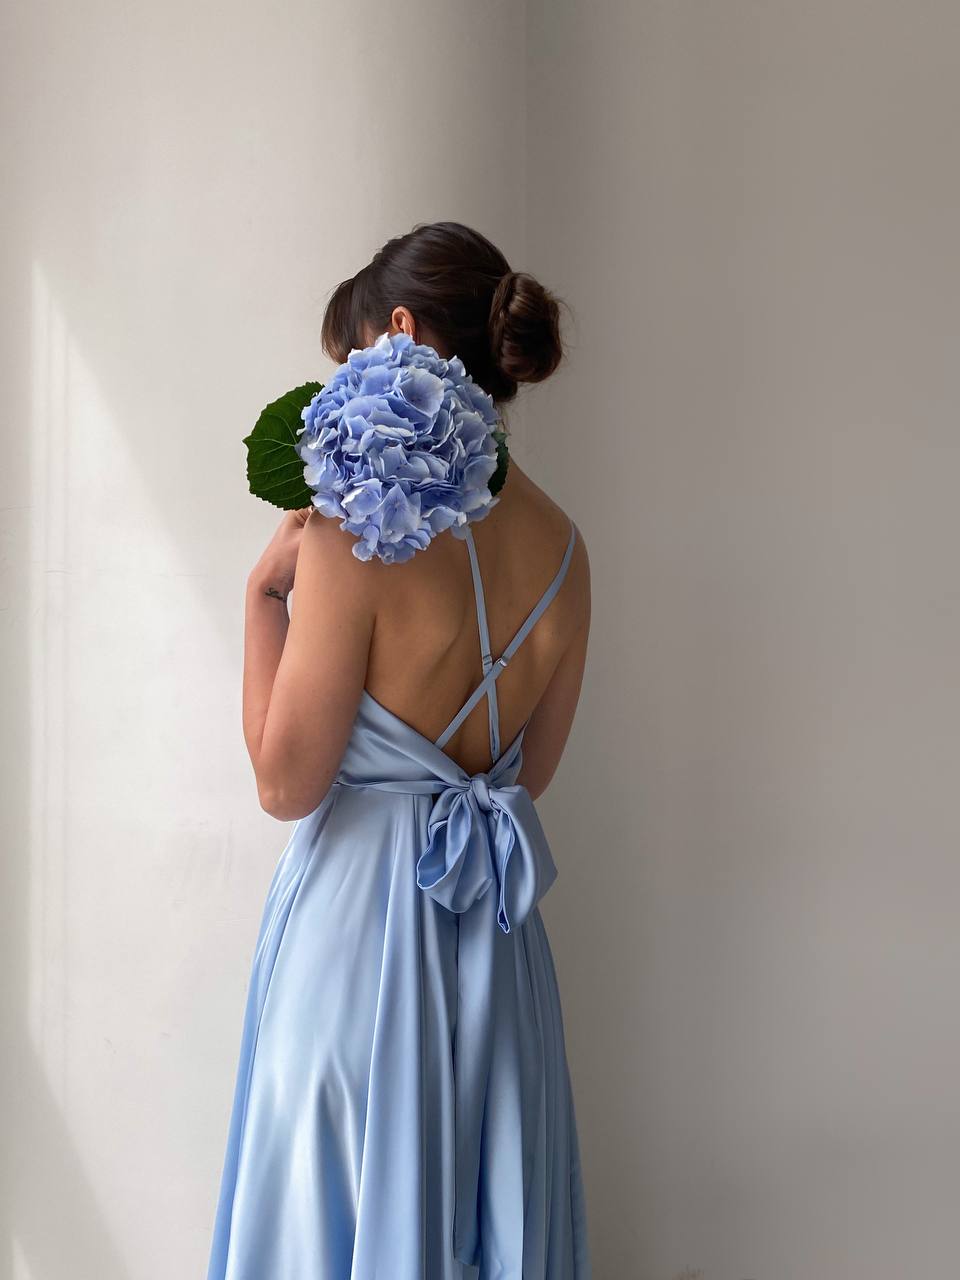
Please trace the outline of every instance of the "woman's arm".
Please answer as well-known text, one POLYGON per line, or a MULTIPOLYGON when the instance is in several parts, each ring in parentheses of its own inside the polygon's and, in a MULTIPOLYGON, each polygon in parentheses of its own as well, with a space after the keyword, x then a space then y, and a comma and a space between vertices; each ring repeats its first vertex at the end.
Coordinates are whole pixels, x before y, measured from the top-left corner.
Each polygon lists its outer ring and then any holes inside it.
POLYGON ((310 814, 326 795, 338 769, 358 707, 366 675, 368 653, 373 632, 379 561, 360 562, 352 553, 354 538, 344 533, 335 522, 316 513, 290 513, 248 580, 246 601, 242 728, 255 774, 261 807, 280 820, 292 820, 310 814), (294 592, 292 612, 288 616, 285 599, 292 587, 294 592))
POLYGON ((245 742, 259 785, 260 771, 259 767, 263 734, 274 680, 281 659, 289 623, 286 597, 268 576, 259 576, 252 573, 247 581, 245 607, 243 687, 243 730, 245 742))
POLYGON ((577 623, 570 641, 543 695, 537 705, 524 732, 522 752, 523 763, 517 779, 535 799, 544 792, 552 779, 563 753, 572 726, 580 695, 586 659, 591 613, 590 576, 589 562, 583 537, 579 535, 564 587, 569 589, 577 603, 577 623))

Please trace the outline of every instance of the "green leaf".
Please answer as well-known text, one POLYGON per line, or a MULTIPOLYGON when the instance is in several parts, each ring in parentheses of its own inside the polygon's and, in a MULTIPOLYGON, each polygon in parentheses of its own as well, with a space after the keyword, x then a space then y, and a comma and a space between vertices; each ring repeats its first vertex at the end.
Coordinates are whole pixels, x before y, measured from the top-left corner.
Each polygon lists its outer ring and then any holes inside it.
POLYGON ((509 462, 509 454, 506 442, 506 433, 501 429, 497 429, 492 433, 497 445, 497 468, 489 480, 488 485, 491 495, 496 495, 502 487, 505 481, 509 462))
POLYGON ((313 493, 303 479, 304 462, 296 451, 300 430, 303 426, 301 411, 324 385, 318 382, 308 382, 282 395, 265 407, 250 434, 242 439, 247 448, 247 476, 250 492, 265 501, 284 510, 302 509, 311 505, 313 493))

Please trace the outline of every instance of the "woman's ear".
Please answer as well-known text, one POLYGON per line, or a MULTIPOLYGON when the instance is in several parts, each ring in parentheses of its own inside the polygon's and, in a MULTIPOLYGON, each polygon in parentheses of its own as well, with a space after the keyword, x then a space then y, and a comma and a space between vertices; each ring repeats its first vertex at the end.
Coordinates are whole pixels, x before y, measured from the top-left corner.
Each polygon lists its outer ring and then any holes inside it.
POLYGON ((390 324, 393 331, 401 331, 409 335, 416 342, 418 342, 416 321, 408 307, 398 305, 393 309, 390 319, 390 324))

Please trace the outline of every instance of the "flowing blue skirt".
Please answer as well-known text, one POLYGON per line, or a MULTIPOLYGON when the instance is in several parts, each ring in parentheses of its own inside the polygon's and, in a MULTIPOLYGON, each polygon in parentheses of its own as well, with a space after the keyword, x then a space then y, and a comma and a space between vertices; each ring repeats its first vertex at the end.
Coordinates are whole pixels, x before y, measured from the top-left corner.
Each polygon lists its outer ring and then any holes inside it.
POLYGON ((296 823, 270 884, 256 947, 241 1038, 240 1057, 207 1280, 590 1280, 584 1195, 556 972, 537 901, 556 873, 529 793, 514 784, 520 758, 518 741, 488 774, 470 779, 445 753, 367 697, 337 781, 314 813, 296 823))

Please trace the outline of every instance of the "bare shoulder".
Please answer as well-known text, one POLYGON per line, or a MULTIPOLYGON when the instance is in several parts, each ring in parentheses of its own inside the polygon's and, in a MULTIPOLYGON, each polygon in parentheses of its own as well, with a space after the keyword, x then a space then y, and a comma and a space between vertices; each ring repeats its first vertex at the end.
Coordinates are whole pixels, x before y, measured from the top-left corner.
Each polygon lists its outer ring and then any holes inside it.
POLYGON ((577 533, 569 570, 575 595, 580 602, 584 613, 588 619, 590 610, 590 564, 586 541, 578 524, 577 533))
MULTIPOLYGON (((530 527, 525 530, 526 539, 537 541, 539 531, 546 552, 566 544, 573 519, 555 500, 520 468, 516 466, 514 478, 515 484, 511 497, 515 508, 522 513, 530 527)), ((590 602, 590 565, 586 542, 581 529, 577 524, 575 539, 562 593, 572 611, 582 621, 589 618, 590 602)))
POLYGON ((585 651, 591 618, 591 581, 589 557, 586 544, 578 524, 576 525, 576 536, 565 582, 568 616, 571 628, 568 648, 575 651, 580 650, 585 651))
POLYGON ((363 562, 352 553, 356 540, 353 535, 341 529, 339 521, 313 509, 304 526, 297 564, 297 585, 305 585, 311 594, 326 596, 333 594, 342 600, 356 603, 374 601, 380 588, 384 566, 378 558, 363 562))

